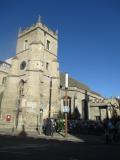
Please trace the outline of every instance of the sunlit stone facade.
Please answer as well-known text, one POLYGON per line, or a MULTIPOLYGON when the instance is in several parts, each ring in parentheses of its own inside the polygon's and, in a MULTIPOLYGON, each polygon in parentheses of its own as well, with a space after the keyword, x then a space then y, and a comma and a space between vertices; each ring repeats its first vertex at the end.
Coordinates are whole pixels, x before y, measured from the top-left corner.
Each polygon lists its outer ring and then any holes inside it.
MULTIPOLYGON (((10 131, 14 130, 21 131, 23 126, 24 126, 25 131, 36 131, 36 128, 41 125, 43 119, 50 117, 55 118, 58 116, 59 111, 63 112, 65 104, 65 74, 60 73, 59 66, 57 51, 58 49, 58 33, 53 31, 44 25, 39 19, 36 24, 28 28, 19 31, 18 36, 16 50, 16 55, 9 59, 4 62, 0 61, 0 130, 4 130, 8 129, 10 131)), ((102 119, 106 118, 107 115, 111 116, 109 109, 107 113, 106 105, 110 107, 110 103, 101 96, 101 95, 97 93, 92 91, 89 87, 82 83, 70 77, 69 78, 69 86, 67 92, 67 104, 69 107, 69 118, 73 118, 74 112, 77 110, 79 117, 76 118, 87 120, 96 120, 98 117, 102 119)), ((120 105, 116 102, 115 102, 118 107, 120 105)))

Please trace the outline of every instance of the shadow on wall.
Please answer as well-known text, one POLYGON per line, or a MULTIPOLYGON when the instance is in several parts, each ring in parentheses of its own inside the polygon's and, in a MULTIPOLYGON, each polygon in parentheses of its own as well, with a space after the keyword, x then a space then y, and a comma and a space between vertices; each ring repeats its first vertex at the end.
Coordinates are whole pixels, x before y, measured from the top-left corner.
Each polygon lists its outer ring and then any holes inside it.
POLYGON ((3 92, 1 92, 0 95, 0 107, 1 109, 1 104, 3 96, 3 92))
POLYGON ((23 137, 27 137, 27 133, 25 132, 25 128, 23 124, 22 129, 22 130, 19 135, 19 136, 23 137))

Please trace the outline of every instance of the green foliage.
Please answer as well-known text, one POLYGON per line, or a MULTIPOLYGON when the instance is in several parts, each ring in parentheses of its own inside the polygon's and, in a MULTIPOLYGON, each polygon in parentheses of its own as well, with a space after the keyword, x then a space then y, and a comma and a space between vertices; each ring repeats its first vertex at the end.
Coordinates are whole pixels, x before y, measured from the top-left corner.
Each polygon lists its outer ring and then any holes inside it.
POLYGON ((57 125, 57 132, 59 132, 63 130, 64 130, 64 126, 65 122, 64 117, 64 112, 63 114, 60 110, 57 118, 57 123, 56 121, 57 125))
POLYGON ((59 110, 58 117, 56 118, 60 119, 64 119, 64 113, 63 113, 60 111, 59 110))
POLYGON ((57 119, 57 132, 59 132, 63 130, 64 130, 65 124, 65 120, 63 119, 57 119))

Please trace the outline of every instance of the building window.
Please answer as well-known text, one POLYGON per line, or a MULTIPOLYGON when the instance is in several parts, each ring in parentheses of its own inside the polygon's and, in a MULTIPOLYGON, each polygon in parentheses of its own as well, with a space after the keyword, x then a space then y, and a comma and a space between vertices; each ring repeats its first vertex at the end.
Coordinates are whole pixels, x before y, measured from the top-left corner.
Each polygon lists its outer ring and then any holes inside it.
POLYGON ((24 87, 25 81, 23 80, 21 80, 19 84, 19 96, 21 96, 19 97, 24 96, 24 87))
POLYGON ((63 106, 67 106, 65 105, 70 106, 71 106, 71 98, 69 97, 67 97, 67 103, 66 105, 66 100, 64 96, 63 102, 63 106))
POLYGON ((20 69, 23 70, 26 68, 26 61, 22 61, 20 65, 20 69))
POLYGON ((25 40, 24 44, 24 48, 25 50, 28 49, 29 45, 28 47, 28 40, 25 40))
POLYGON ((64 86, 60 85, 60 89, 61 88, 64 86))
POLYGON ((6 82, 6 77, 3 77, 2 82, 2 84, 5 84, 6 82))
POLYGON ((46 66, 46 70, 50 69, 49 68, 49 63, 47 61, 46 66))
POLYGON ((51 41, 47 40, 47 45, 46 46, 47 50, 50 50, 50 42, 51 41))

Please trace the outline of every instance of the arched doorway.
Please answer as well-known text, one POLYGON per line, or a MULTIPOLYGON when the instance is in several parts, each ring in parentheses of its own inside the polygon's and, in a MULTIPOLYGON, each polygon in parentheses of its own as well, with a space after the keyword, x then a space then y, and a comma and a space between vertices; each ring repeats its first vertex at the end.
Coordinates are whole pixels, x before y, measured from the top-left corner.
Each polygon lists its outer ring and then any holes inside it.
POLYGON ((25 81, 22 79, 21 78, 19 85, 19 92, 18 90, 19 94, 19 98, 22 98, 20 97, 24 96, 24 87, 25 81))

